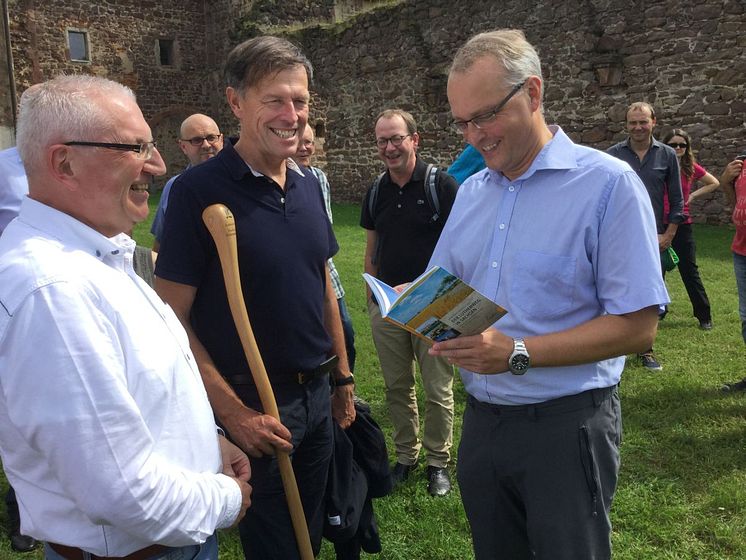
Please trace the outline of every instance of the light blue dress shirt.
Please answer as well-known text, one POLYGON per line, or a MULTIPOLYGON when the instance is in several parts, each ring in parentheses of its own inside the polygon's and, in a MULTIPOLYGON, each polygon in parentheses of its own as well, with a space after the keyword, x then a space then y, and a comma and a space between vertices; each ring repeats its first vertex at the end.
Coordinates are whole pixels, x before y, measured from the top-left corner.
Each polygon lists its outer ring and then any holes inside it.
MULTIPOLYGON (((494 327, 511 337, 528 337, 566 330, 604 314, 624 314, 670 301, 661 276, 655 221, 647 193, 641 181, 628 165, 597 150, 573 144, 559 127, 550 127, 555 138, 545 145, 525 173, 513 181, 488 168, 470 177, 459 190, 455 204, 428 266, 443 266, 509 311, 494 327)), ((618 384, 626 357, 620 357, 576 366, 531 368, 525 375, 480 375, 461 368, 462 379, 468 392, 480 401, 511 405, 534 403, 618 384)))
POLYGON ((16 147, 13 147, 6 150, 0 151, 0 235, 10 221, 18 215, 23 198, 28 194, 28 184, 23 164, 16 147))

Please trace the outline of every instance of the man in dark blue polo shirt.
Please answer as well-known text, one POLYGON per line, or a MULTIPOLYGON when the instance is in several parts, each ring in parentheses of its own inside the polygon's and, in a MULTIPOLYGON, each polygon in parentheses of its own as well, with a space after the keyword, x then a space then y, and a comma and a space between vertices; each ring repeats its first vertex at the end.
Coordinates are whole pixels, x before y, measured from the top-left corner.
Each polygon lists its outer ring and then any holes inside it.
MULTIPOLYGON (((641 179, 648 192, 654 212, 658 234, 659 250, 663 251, 669 248, 676 233, 679 223, 684 222, 684 208, 678 161, 674 149, 652 137, 656 121, 654 109, 648 102, 637 102, 630 105, 626 114, 626 125, 629 135, 627 139, 608 148, 608 153, 628 163, 641 179), (670 209, 666 220, 664 216, 664 196, 666 192, 670 203, 670 209)), ((652 349, 639 355, 643 366, 655 372, 663 369, 655 357, 652 349)))
POLYGON ((240 44, 228 56, 225 69, 228 103, 241 124, 241 138, 235 143, 228 142, 217 156, 183 173, 176 181, 166 218, 156 273, 156 289, 185 325, 213 408, 233 441, 252 456, 253 505, 239 527, 246 559, 293 559, 299 557, 274 451, 292 452, 293 464, 313 546, 318 552, 323 522, 323 498, 332 448, 332 416, 344 429, 354 420, 353 391, 337 304, 325 262, 339 249, 325 211, 317 179, 291 162, 308 119, 310 63, 293 44, 275 37, 259 37, 240 44), (218 202, 226 205, 235 216, 242 287, 255 336, 275 392, 282 424, 263 412, 229 309, 218 254, 200 215, 207 206, 218 202), (326 360, 335 353, 340 359, 336 366, 329 365, 326 360), (336 387, 330 399, 329 374, 336 387))

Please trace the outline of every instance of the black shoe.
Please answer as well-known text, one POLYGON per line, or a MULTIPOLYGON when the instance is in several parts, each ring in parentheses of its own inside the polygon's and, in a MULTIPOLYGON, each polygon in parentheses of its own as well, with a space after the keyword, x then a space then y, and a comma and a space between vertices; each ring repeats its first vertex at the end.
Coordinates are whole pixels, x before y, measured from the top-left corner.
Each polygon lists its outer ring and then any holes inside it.
POLYGON ((19 552, 29 552, 33 550, 37 547, 37 541, 32 537, 24 535, 16 531, 10 535, 10 539, 11 547, 14 551, 19 552))
POLYGON ((660 364, 656 359, 652 351, 638 355, 641 362, 642 366, 651 371, 660 371, 664 368, 660 364))
POLYGON ((708 320, 704 321, 704 320, 699 322, 699 328, 706 331, 709 331, 713 329, 713 325, 711 320, 708 320))
POLYGON ((727 393, 734 392, 746 392, 746 377, 740 381, 732 383, 728 383, 721 386, 720 390, 727 393))
POLYGON ((414 469, 414 465, 405 465, 401 463, 397 462, 391 467, 391 476, 393 485, 396 486, 407 479, 410 473, 414 469))
POLYGON ((443 496, 451 490, 451 484, 448 472, 446 468, 431 466, 427 466, 428 490, 431 496, 443 496))

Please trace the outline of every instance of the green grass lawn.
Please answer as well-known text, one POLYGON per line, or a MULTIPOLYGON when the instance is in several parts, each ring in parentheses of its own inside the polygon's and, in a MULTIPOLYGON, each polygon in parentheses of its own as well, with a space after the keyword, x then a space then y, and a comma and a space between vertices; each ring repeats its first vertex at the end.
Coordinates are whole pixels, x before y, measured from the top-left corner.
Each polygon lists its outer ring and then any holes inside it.
MULTIPOLYGON (((677 271, 666 278, 673 302, 660 326, 655 349, 665 370, 651 374, 630 358, 621 385, 624 428, 621 477, 612 513, 614 558, 627 560, 654 559, 683 560, 746 559, 746 395, 722 395, 716 390, 722 382, 739 379, 746 374, 744 345, 740 335, 736 290, 729 247, 734 229, 723 227, 695 226, 700 268, 713 308, 714 329, 709 332, 700 331, 677 271)), ((384 550, 378 557, 387 560, 457 560, 472 558, 468 528, 457 490, 444 498, 432 499, 425 490, 424 470, 421 466, 395 494, 375 502, 384 550)), ((355 324, 358 359, 356 370, 357 392, 371 403, 374 414, 388 435, 391 431, 384 403, 383 384, 370 334, 361 274, 365 236, 359 225, 359 206, 335 205, 335 229, 342 250, 335 259, 347 292, 347 303, 355 324)), ((221 533, 221 559, 236 560, 243 558, 235 531, 221 533)), ((11 553, 7 538, 0 536, 0 559, 42 558, 40 551, 24 555, 11 553)), ((459 440, 464 394, 461 384, 457 382, 455 442, 459 440)), ((141 224, 134 233, 139 243, 150 245, 149 224, 141 224)), ((321 559, 334 559, 333 548, 325 542, 321 559)))

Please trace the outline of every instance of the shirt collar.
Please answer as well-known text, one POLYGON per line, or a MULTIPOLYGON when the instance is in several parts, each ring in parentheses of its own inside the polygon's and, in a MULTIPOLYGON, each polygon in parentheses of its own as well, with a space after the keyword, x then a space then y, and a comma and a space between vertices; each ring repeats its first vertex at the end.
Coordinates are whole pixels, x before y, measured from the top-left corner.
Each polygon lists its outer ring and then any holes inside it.
MULTIPOLYGON (((656 139, 655 137, 651 137, 651 144, 649 150, 653 149, 657 149, 663 146, 664 144, 656 139)), ((635 151, 631 146, 630 141, 631 143, 631 138, 628 136, 626 140, 624 141, 623 145, 628 149, 633 152, 635 151)))
MULTIPOLYGON (((419 156, 420 155, 415 154, 416 160, 415 166, 411 176, 407 183, 407 184, 412 183, 418 181, 424 181, 426 175, 428 164, 423 161, 419 156)), ((384 177, 389 183, 393 184, 390 173, 390 171, 387 167, 384 177)))
MULTIPOLYGON (((235 149, 234 145, 234 139, 229 139, 225 146, 217 155, 227 167, 232 178, 237 181, 243 178, 247 173, 251 173, 254 177, 265 177, 264 174, 254 169, 246 162, 241 157, 235 149)), ((303 177, 305 176, 299 165, 292 158, 286 158, 286 164, 287 168, 303 177)))
POLYGON ((128 254, 130 263, 136 245, 135 241, 124 233, 108 238, 73 217, 47 205, 26 196, 22 203, 19 220, 57 240, 66 247, 83 251, 102 261, 108 261, 113 257, 117 260, 124 259, 128 254))
MULTIPOLYGON (((529 167, 522 175, 514 180, 518 181, 526 180, 538 171, 545 170, 550 170, 573 169, 578 167, 575 153, 573 149, 574 145, 570 139, 558 125, 549 125, 548 127, 554 137, 545 144, 534 159, 529 167)), ((500 172, 490 169, 489 173, 493 179, 499 182, 512 182, 500 172)))

